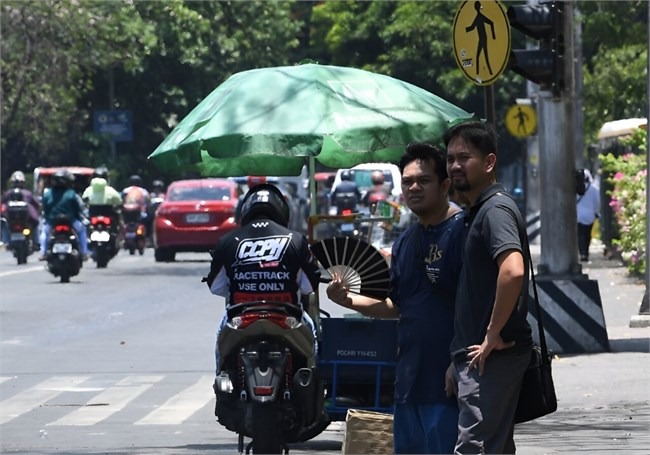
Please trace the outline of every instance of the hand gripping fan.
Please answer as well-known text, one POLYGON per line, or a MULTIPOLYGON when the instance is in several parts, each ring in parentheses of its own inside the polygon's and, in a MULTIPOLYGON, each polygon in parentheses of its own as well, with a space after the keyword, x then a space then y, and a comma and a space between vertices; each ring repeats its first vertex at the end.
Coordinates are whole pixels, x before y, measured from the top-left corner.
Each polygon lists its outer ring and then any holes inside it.
POLYGON ((368 243, 360 239, 351 237, 334 237, 324 239, 310 246, 313 254, 334 279, 340 279, 349 292, 382 300, 388 296, 390 277, 388 264, 380 252, 368 243))

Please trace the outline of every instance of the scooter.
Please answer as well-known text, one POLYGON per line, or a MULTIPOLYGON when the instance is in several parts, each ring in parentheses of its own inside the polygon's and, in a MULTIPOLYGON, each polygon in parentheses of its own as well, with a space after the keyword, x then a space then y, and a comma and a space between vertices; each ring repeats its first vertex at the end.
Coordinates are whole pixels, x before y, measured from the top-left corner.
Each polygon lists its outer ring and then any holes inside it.
POLYGON ((55 277, 60 277, 60 283, 66 283, 70 281, 70 277, 78 275, 82 266, 82 262, 77 235, 74 230, 71 222, 66 216, 56 217, 51 227, 46 254, 46 258, 48 269, 55 277))
POLYGON ((17 261, 18 265, 27 263, 27 257, 33 253, 34 247, 34 233, 29 215, 28 203, 21 200, 10 200, 6 202, 5 210, 6 218, 9 231, 9 247, 17 261))
POLYGON ((89 248, 92 253, 91 255, 97 264, 97 268, 105 268, 110 260, 118 253, 118 237, 119 221, 118 216, 112 205, 91 205, 89 208, 89 214, 90 222, 88 227, 89 235, 89 248))
POLYGON ((132 255, 134 255, 136 250, 143 256, 146 244, 146 227, 142 219, 142 214, 139 207, 132 207, 128 205, 125 205, 122 210, 124 221, 124 247, 132 255))
POLYGON ((228 429, 239 434, 238 447, 240 455, 244 450, 244 437, 253 438, 246 449, 247 455, 252 449, 254 454, 275 454, 288 453, 287 443, 305 441, 314 437, 323 431, 329 423, 329 417, 324 411, 324 389, 319 369, 315 363, 314 340, 312 330, 302 323, 302 308, 293 304, 264 301, 256 301, 233 305, 227 311, 227 323, 220 332, 218 340, 220 361, 220 372, 215 381, 214 387, 217 399, 215 412, 219 422, 228 429))

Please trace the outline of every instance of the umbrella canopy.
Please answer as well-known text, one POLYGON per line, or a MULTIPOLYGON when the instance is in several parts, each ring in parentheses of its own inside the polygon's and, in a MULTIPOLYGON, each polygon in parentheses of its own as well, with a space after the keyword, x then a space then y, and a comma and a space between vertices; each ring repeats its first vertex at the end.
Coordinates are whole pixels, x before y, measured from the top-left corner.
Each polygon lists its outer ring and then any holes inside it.
POLYGON ((348 168, 364 162, 397 162, 407 143, 417 141, 439 142, 450 124, 472 118, 470 114, 433 94, 406 82, 386 76, 358 69, 314 64, 264 68, 237 73, 220 85, 183 119, 149 157, 161 170, 172 171, 181 169, 199 171, 202 175, 216 177, 250 175, 299 175, 307 157, 312 157, 330 168, 348 168))

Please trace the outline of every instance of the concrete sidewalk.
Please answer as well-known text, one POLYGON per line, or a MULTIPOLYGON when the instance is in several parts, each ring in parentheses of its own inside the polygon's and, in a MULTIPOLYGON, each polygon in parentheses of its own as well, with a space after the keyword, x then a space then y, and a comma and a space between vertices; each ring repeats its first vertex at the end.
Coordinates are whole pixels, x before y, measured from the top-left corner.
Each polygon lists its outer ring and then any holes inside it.
MULTIPOLYGON (((611 352, 594 354, 564 355, 556 356, 553 361, 553 374, 558 400, 558 410, 553 414, 534 421, 519 425, 514 429, 518 455, 533 455, 584 452, 606 454, 618 452, 628 454, 650 454, 650 328, 629 328, 631 318, 638 314, 645 287, 642 281, 628 277, 626 269, 616 261, 603 258, 603 249, 594 241, 590 254, 591 262, 583 263, 583 272, 598 282, 611 352)), ((539 246, 531 245, 531 251, 535 265, 539 256, 539 246)))

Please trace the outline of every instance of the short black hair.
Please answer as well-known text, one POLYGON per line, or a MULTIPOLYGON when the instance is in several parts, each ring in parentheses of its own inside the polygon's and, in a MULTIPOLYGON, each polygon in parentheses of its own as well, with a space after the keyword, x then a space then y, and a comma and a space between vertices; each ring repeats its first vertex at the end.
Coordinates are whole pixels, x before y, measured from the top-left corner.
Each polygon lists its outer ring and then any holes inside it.
POLYGON ((443 139, 446 148, 454 137, 460 137, 466 142, 470 143, 475 147, 485 156, 491 153, 497 155, 497 135, 495 129, 490 123, 477 121, 460 123, 448 129, 445 133, 443 139))
POLYGON ((425 142, 409 143, 405 148, 405 151, 398 164, 399 170, 402 175, 406 166, 415 160, 430 161, 434 163, 435 170, 440 182, 441 182, 448 178, 448 175, 446 167, 446 152, 439 147, 425 142))

